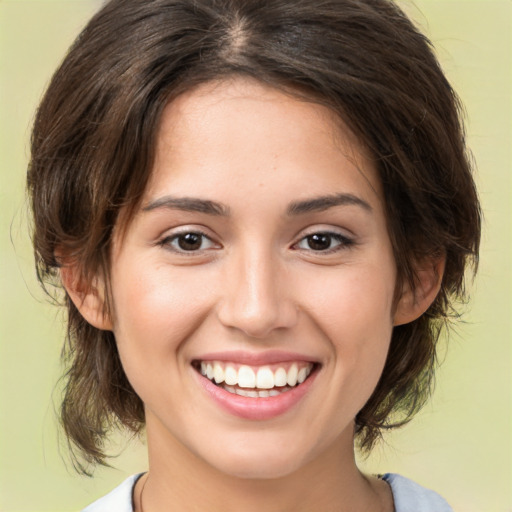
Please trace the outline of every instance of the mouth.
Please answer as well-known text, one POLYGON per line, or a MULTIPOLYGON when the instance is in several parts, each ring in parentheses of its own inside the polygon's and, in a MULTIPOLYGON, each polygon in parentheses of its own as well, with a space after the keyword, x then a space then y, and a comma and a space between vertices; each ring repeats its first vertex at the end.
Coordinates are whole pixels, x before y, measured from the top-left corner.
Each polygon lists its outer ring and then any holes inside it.
POLYGON ((270 398, 278 396, 298 388, 310 378, 319 368, 319 363, 303 361, 293 361, 257 366, 236 363, 217 360, 193 360, 192 365, 197 372, 216 386, 229 393, 248 398, 270 398))

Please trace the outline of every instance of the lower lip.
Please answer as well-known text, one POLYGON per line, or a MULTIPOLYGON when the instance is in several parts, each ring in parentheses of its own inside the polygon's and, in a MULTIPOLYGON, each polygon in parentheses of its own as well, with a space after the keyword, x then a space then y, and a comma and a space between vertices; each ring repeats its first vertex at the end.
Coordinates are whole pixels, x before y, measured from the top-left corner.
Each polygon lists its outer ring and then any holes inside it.
POLYGON ((253 420, 266 420, 274 418, 283 414, 295 406, 310 390, 318 372, 314 371, 303 383, 290 390, 273 397, 259 397, 255 398, 242 396, 228 392, 221 387, 214 384, 208 379, 194 371, 199 379, 199 382, 212 399, 221 407, 233 415, 246 419, 253 420))

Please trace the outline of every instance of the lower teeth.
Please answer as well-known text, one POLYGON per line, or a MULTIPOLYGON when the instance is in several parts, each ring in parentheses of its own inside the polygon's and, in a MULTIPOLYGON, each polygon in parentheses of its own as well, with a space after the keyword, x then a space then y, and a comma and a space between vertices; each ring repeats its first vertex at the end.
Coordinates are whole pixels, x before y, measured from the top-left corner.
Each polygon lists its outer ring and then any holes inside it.
POLYGON ((237 388, 223 384, 218 384, 218 386, 231 393, 246 397, 256 398, 261 397, 271 397, 276 396, 284 392, 291 390, 292 388, 288 386, 278 389, 261 390, 251 389, 247 389, 237 388))

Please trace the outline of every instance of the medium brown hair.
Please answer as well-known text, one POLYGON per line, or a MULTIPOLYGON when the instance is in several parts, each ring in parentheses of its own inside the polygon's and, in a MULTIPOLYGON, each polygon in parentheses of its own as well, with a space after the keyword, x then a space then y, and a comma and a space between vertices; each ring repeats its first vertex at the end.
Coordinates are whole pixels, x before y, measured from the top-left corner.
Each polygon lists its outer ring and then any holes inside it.
MULTIPOLYGON (((87 283, 99 272, 108 282, 112 236, 121 210, 128 211, 126 223, 137 207, 151 171, 160 116, 165 105, 179 94, 199 84, 233 75, 243 75, 327 106, 344 121, 373 155, 383 186, 389 230, 398 272, 397 290, 406 282, 415 287, 417 262, 439 256, 447 258, 440 293, 426 313, 412 323, 394 328, 388 358, 379 384, 355 420, 359 446, 368 451, 383 430, 408 422, 426 400, 431 389, 440 329, 452 312, 453 301, 464 297, 464 275, 469 259, 476 264, 480 234, 480 209, 465 148, 459 101, 440 68, 428 41, 393 2, 386 0, 111 0, 93 17, 71 48, 51 82, 39 108, 34 124, 28 182, 34 218, 33 236, 38 274, 42 284, 59 281, 59 250, 78 265, 87 283)), ((143 404, 130 385, 120 363, 113 332, 99 330, 87 323, 67 295, 68 329, 65 358, 68 365, 61 417, 67 437, 86 463, 106 463, 103 442, 113 426, 124 426, 136 433, 144 426, 143 404)), ((78 468, 85 471, 87 466, 77 458, 78 468)))

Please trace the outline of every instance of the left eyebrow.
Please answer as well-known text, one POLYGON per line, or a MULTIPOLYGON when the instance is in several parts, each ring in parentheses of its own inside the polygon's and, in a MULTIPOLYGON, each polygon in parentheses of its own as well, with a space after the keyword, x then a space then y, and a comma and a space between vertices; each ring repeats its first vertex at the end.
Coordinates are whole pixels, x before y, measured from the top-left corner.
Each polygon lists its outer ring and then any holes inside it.
POLYGON ((355 195, 346 193, 337 194, 322 196, 291 203, 287 209, 287 215, 292 216, 313 212, 321 212, 333 207, 337 206, 356 205, 371 213, 373 209, 370 204, 355 195))

